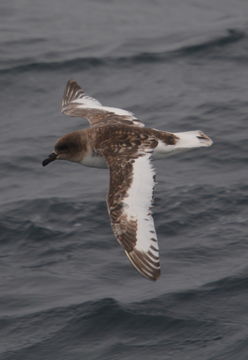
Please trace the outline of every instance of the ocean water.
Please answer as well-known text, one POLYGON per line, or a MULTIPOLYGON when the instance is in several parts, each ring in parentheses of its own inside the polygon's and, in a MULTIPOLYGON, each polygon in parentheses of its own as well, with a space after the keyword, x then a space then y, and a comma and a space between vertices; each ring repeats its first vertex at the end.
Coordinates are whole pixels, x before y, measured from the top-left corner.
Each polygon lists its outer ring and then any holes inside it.
POLYGON ((246 360, 248 351, 248 253, 247 230, 248 206, 248 142, 247 138, 248 106, 248 2, 244 0, 131 0, 124 1, 104 0, 56 0, 52 1, 11 0, 0 2, 0 103, 1 109, 0 134, 1 170, 0 248, 0 360, 7 360, 93 360, 126 359, 161 360, 246 360), (175 156, 156 163, 158 184, 155 194, 154 216, 159 240, 162 274, 158 282, 151 282, 140 276, 132 267, 115 240, 110 227, 105 202, 108 183, 108 170, 86 168, 72 163, 60 162, 43 168, 40 163, 51 151, 58 136, 88 125, 83 119, 69 118, 59 112, 65 82, 74 78, 90 94, 106 105, 120 107, 132 111, 150 127, 171 131, 203 130, 214 140, 214 145, 175 156))

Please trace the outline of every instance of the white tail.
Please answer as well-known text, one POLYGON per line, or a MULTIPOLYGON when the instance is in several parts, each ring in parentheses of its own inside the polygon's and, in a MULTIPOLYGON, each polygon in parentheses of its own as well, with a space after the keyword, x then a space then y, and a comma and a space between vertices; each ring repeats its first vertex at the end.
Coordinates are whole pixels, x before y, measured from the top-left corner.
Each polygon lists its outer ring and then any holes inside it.
POLYGON ((197 130, 195 131, 191 131, 178 133, 174 133, 175 137, 176 135, 178 139, 175 145, 168 145, 162 141, 160 140, 154 152, 154 159, 164 158, 164 157, 172 155, 175 153, 192 149, 192 148, 203 147, 207 147, 212 145, 213 141, 206 135, 201 131, 197 130))
POLYGON ((210 138, 201 131, 197 130, 198 131, 191 131, 179 133, 175 133, 175 134, 179 139, 175 147, 185 149, 190 148, 207 146, 211 146, 213 142, 210 138))

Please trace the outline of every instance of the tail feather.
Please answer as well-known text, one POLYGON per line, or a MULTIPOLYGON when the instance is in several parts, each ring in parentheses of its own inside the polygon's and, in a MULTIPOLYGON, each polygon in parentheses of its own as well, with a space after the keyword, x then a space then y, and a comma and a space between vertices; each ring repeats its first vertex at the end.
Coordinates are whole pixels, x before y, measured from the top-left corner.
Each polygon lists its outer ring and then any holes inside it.
POLYGON ((192 131, 176 133, 172 133, 177 137, 177 142, 173 145, 169 145, 164 142, 165 141, 159 140, 158 145, 154 151, 154 159, 158 159, 166 157, 178 152, 185 151, 195 148, 202 147, 207 147, 212 145, 213 141, 205 134, 201 131, 197 130, 196 131, 192 131))
POLYGON ((201 131, 197 130, 195 131, 191 131, 179 133, 175 133, 175 134, 179 139, 174 147, 179 148, 185 148, 185 149, 189 148, 202 147, 211 146, 213 142, 208 136, 201 131))

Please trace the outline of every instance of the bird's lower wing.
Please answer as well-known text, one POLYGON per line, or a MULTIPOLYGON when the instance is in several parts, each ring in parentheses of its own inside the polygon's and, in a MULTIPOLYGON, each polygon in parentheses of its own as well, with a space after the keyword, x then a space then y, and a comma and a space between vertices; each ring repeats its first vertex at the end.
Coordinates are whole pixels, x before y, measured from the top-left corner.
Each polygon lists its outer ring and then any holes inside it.
POLYGON ((153 218, 151 212, 153 197, 153 191, 155 183, 155 173, 151 161, 151 150, 139 150, 134 154, 126 156, 125 155, 105 156, 110 169, 110 186, 107 201, 113 231, 118 241, 125 250, 126 254, 133 265, 141 274, 150 279, 155 280, 159 277, 160 273, 159 251, 156 233, 153 218))

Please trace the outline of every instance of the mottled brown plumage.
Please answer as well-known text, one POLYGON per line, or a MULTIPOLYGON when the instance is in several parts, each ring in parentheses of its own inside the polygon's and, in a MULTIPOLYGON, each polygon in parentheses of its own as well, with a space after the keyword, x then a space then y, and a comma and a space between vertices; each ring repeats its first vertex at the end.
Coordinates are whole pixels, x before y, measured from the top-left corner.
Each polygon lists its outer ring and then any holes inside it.
POLYGON ((117 240, 124 249, 126 254, 133 265, 141 274, 150 279, 155 280, 160 276, 160 268, 158 244, 151 210, 155 180, 155 172, 151 162, 152 156, 159 158, 171 152, 194 147, 209 146, 213 143, 206 135, 198 131, 174 134, 169 132, 148 128, 129 111, 111 107, 103 106, 95 99, 86 95, 85 93, 75 81, 69 81, 66 86, 62 103, 62 112, 68 115, 87 118, 91 128, 75 131, 60 138, 55 145, 55 150, 48 158, 43 161, 44 166, 55 160, 67 160, 77 162, 87 166, 100 167, 108 167, 110 174, 109 190, 107 200, 109 214, 114 234, 117 240))

